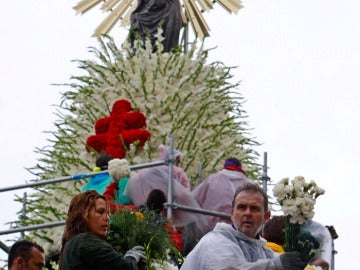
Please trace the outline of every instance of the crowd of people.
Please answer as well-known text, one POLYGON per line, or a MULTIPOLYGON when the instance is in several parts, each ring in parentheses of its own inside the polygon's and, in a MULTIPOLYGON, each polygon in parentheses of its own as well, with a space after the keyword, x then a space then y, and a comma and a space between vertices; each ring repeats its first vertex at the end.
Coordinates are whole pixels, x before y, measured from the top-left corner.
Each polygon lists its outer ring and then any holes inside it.
MULTIPOLYGON (((178 266, 182 270, 255 269, 285 269, 290 270, 313 269, 331 269, 331 236, 326 227, 314 221, 307 222, 303 229, 308 231, 312 238, 301 239, 298 251, 284 252, 284 217, 279 216, 271 217, 267 194, 256 182, 249 180, 238 159, 230 158, 225 160, 223 168, 218 172, 210 175, 191 192, 187 174, 180 168, 181 153, 175 149, 174 154, 176 162, 173 172, 174 186, 173 200, 180 205, 228 214, 230 219, 174 209, 173 218, 171 222, 175 233, 169 236, 177 239, 172 242, 185 257, 183 264, 178 266), (321 252, 314 253, 314 249, 321 252)), ((118 182, 110 175, 105 173, 89 180, 81 192, 72 199, 69 207, 59 255, 59 270, 78 269, 140 269, 140 265, 145 263, 147 258, 143 246, 135 246, 120 254, 105 239, 110 227, 111 202, 106 195, 107 188, 104 184, 118 186, 118 182)), ((168 165, 143 169, 126 179, 126 185, 122 186, 118 196, 128 200, 125 204, 140 210, 145 207, 155 212, 159 219, 167 219, 166 209, 169 175, 168 165)), ((10 250, 8 263, 9 269, 42 269, 45 264, 44 250, 37 244, 24 240, 15 243, 10 250)), ((102 156, 97 161, 98 170, 108 170, 108 164, 112 159, 108 156, 102 156)), ((170 159, 168 147, 160 145, 160 159, 165 160, 170 159)))

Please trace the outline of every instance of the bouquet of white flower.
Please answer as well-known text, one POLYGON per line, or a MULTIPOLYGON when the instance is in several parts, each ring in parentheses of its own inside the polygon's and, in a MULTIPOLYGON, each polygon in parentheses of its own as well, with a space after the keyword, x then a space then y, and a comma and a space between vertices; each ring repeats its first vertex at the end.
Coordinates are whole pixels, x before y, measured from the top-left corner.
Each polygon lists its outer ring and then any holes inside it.
POLYGON ((115 159, 110 160, 108 163, 108 168, 109 174, 113 179, 113 181, 118 182, 120 178, 127 177, 130 173, 130 168, 128 160, 115 158, 115 159))
POLYGON ((284 247, 285 251, 292 251, 297 249, 297 247, 301 225, 307 221, 312 219, 314 215, 314 207, 317 197, 325 193, 324 189, 318 187, 314 181, 306 182, 305 178, 301 176, 296 176, 293 180, 289 180, 289 178, 284 178, 275 185, 273 189, 273 193, 279 203, 286 218, 285 237, 285 245, 284 247))

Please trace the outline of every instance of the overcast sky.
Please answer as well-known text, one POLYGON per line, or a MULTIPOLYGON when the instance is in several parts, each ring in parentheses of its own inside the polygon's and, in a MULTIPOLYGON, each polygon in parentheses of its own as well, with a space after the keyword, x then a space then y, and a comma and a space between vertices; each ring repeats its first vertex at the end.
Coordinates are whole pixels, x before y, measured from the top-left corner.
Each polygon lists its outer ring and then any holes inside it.
MULTIPOLYGON (((317 199, 315 219, 325 225, 333 225, 339 234, 334 246, 338 253, 335 257, 336 269, 351 269, 360 264, 360 259, 354 252, 358 250, 359 236, 359 200, 360 176, 357 170, 360 163, 360 129, 359 125, 360 109, 360 2, 353 0, 340 1, 243 0, 244 8, 236 15, 230 15, 218 6, 205 16, 211 29, 211 36, 205 43, 206 48, 217 47, 211 54, 211 60, 222 61, 228 66, 238 66, 233 72, 235 81, 242 81, 239 89, 246 100, 244 107, 249 116, 248 120, 251 133, 262 145, 255 149, 261 154, 266 151, 268 155, 268 173, 273 184, 284 177, 304 176, 308 180, 315 180, 327 193, 317 199)), ((23 183, 33 177, 24 169, 36 164, 37 156, 34 150, 47 144, 45 131, 54 129, 52 124, 56 119, 53 104, 59 104, 60 93, 63 89, 52 84, 69 82, 69 78, 77 72, 76 64, 70 60, 89 58, 88 47, 98 45, 91 34, 103 17, 100 12, 91 12, 82 16, 76 14, 72 8, 78 1, 13 0, 2 3, 0 13, 1 53, 0 76, 1 87, 0 104, 0 159, 3 175, 0 186, 5 187, 23 183)), ((14 192, 0 193, 1 213, 0 222, 1 230, 9 229, 5 223, 15 219, 21 206, 13 202, 14 192)), ((128 32, 121 27, 111 32, 121 43, 128 32)), ((8 237, 0 235, 0 240, 4 242, 8 237)), ((26 189, 15 192, 21 196, 26 189)), ((0 251, 0 257, 4 259, 6 254, 0 251)))

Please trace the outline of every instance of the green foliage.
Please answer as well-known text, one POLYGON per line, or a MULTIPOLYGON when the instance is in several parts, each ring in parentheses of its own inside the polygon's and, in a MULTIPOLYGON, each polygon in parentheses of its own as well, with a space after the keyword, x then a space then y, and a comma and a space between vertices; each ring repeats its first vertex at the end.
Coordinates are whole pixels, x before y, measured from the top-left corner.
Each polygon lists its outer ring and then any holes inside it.
POLYGON ((148 257, 152 259, 163 261, 167 259, 168 251, 172 249, 173 247, 170 241, 165 227, 166 223, 166 219, 158 219, 156 215, 153 211, 144 211, 143 213, 135 212, 126 209, 111 215, 110 230, 107 236, 107 240, 115 249, 124 254, 125 252, 135 246, 143 246, 145 249, 148 257))

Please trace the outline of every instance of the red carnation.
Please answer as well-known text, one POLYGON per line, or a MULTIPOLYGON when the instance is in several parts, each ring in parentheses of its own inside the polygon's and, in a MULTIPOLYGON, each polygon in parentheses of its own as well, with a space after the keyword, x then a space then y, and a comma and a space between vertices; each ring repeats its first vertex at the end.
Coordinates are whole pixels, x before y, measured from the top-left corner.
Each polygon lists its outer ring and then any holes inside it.
POLYGON ((89 136, 86 142, 86 147, 87 151, 94 150, 99 153, 103 151, 114 158, 124 158, 126 155, 126 151, 132 143, 137 147, 142 147, 149 140, 151 136, 150 132, 144 129, 146 126, 146 117, 140 112, 133 110, 129 101, 125 100, 119 100, 114 103, 111 112, 109 116, 98 119, 95 123, 95 135, 89 136))

